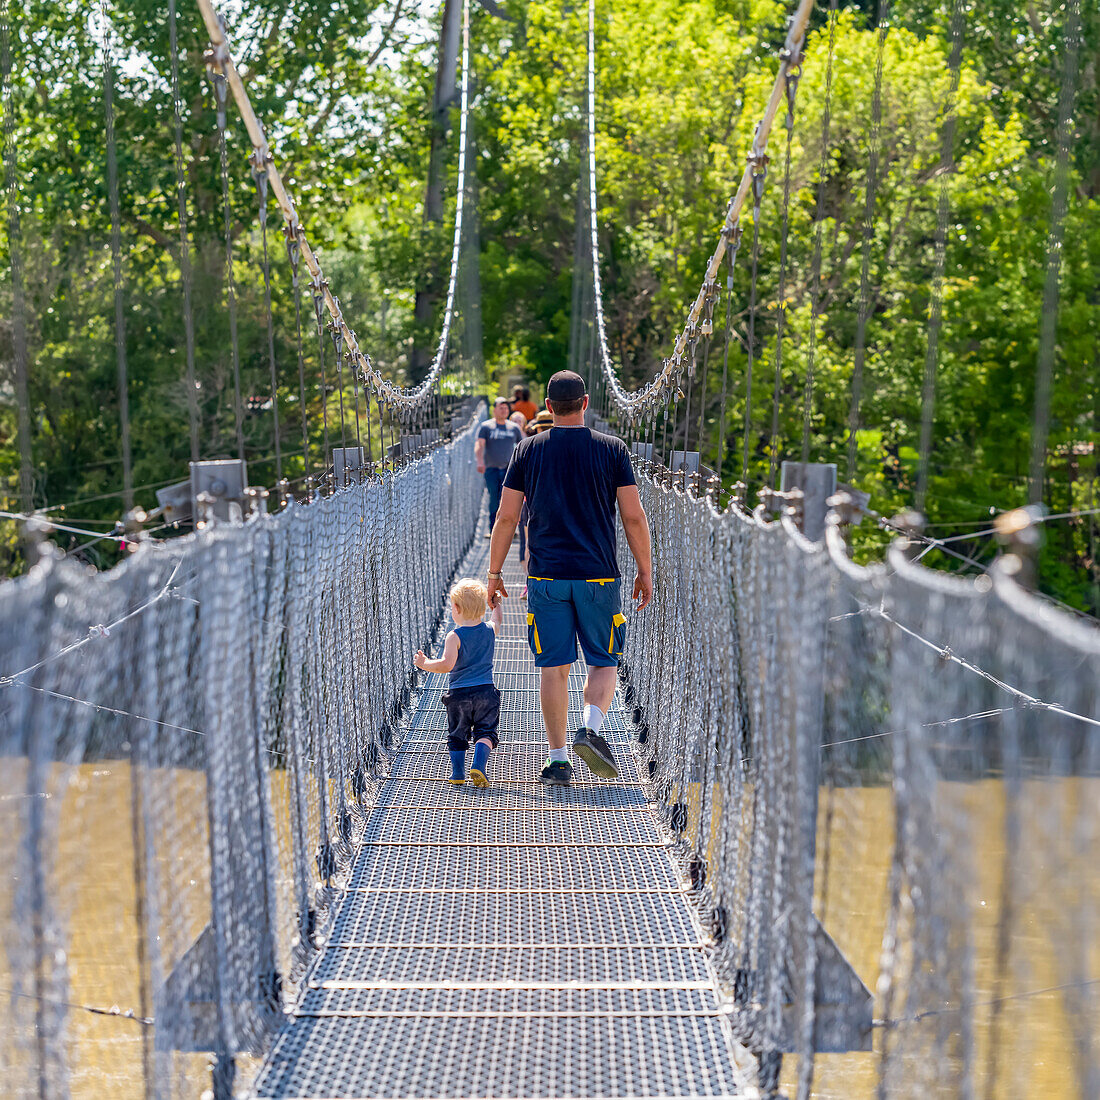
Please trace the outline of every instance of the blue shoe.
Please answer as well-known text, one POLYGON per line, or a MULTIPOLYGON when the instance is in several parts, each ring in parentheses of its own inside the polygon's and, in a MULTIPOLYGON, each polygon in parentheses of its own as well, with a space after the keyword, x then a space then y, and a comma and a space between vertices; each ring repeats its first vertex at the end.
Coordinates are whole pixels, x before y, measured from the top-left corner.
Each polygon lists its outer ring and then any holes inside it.
POLYGON ((474 746, 473 760, 470 772, 470 778, 474 786, 478 788, 486 788, 490 785, 487 776, 487 766, 491 750, 485 743, 480 742, 474 746))
POLYGON ((465 750, 449 750, 452 771, 449 780, 451 784, 456 786, 465 784, 465 750))

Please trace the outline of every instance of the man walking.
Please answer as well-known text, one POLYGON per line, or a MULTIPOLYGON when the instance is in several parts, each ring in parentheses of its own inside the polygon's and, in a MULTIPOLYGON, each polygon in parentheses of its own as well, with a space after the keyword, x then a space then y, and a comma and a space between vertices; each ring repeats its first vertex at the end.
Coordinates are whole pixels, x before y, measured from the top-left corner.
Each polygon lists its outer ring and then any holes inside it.
POLYGON ((625 443, 584 426, 588 398, 582 378, 572 371, 559 371, 549 380, 546 405, 553 415, 553 429, 525 439, 516 450, 506 474, 499 511, 492 532, 487 588, 491 607, 507 596, 501 572, 525 499, 529 505, 528 640, 541 674, 540 697, 549 746, 549 758, 539 777, 544 784, 566 786, 574 777, 567 746, 569 667, 576 660, 578 639, 588 667, 581 726, 574 733, 572 748, 595 775, 614 779, 620 772, 600 730, 614 696, 617 669, 625 633, 616 553, 615 508, 617 503, 627 541, 638 568, 632 589, 640 611, 653 597, 650 532, 625 443))
POLYGON ((495 522, 500 501, 504 476, 513 452, 523 435, 518 426, 509 420, 510 408, 507 399, 502 396, 496 399, 493 409, 493 417, 480 424, 475 441, 475 455, 478 471, 483 474, 489 496, 489 530, 486 534, 487 539, 495 522))

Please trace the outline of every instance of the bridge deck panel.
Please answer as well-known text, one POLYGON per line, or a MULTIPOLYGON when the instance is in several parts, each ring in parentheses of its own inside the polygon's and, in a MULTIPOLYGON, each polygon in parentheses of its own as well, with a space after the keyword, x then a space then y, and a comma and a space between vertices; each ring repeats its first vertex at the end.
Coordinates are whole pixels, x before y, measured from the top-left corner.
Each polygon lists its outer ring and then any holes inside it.
POLYGON ((443 982, 487 984, 512 983, 519 985, 585 985, 615 983, 631 985, 689 985, 713 981, 702 950, 680 946, 649 947, 603 946, 576 949, 564 939, 559 947, 514 946, 472 949, 467 947, 447 948, 408 947, 397 950, 385 948, 327 948, 311 975, 311 986, 332 988, 397 983, 412 985, 443 982))
POLYGON ((377 894, 359 892, 347 895, 339 910, 329 942, 336 946, 383 941, 389 944, 414 945, 438 942, 480 944, 515 943, 557 943, 566 935, 576 943, 613 945, 619 943, 698 944, 700 935, 678 897, 671 895, 651 895, 641 904, 635 895, 592 893, 545 894, 517 892, 486 894, 457 891, 426 894, 416 891, 377 894))
MULTIPOLYGON (((559 809, 549 812, 500 809, 488 813, 481 807, 458 807, 444 811, 424 808, 401 809, 383 807, 375 811, 365 828, 364 843, 414 840, 419 843, 508 844, 657 844, 660 840, 654 819, 642 814, 595 814, 581 809, 559 809)), ((542 762, 537 757, 534 766, 542 762)))
POLYGON ((391 1017, 299 1017, 283 1035, 269 1064, 264 1094, 289 1100, 296 1097, 436 1098, 619 1097, 637 1100, 647 1097, 720 1097, 737 1095, 737 1079, 731 1067, 723 1021, 715 1017, 391 1017))
POLYGON ((649 988, 497 988, 481 986, 475 989, 411 988, 309 990, 297 1011, 298 1015, 367 1015, 387 1013, 411 1013, 421 1015, 486 1014, 501 1016, 528 1013, 571 1015, 642 1015, 658 1013, 715 1015, 717 1007, 713 989, 681 987, 649 988))
MULTIPOLYGON (((514 743, 494 756, 492 763, 494 781, 509 783, 534 783, 539 770, 546 759, 546 748, 543 742, 514 743)), ((396 779, 427 778, 445 780, 450 774, 449 762, 442 734, 439 743, 433 750, 409 750, 398 755, 392 767, 391 776, 396 779)), ((581 775, 583 764, 577 773, 582 782, 573 784, 580 788, 605 785, 605 781, 593 779, 587 775, 581 775)))
MULTIPOLYGON (((655 890, 673 893, 679 888, 664 852, 650 856, 636 849, 622 850, 610 847, 570 848, 511 848, 497 845, 462 848, 452 846, 418 849, 415 862, 397 857, 401 849, 363 848, 356 862, 350 884, 350 889, 377 890, 394 889, 543 890, 550 891, 573 890, 655 890)), ((417 781, 420 786, 450 788, 445 784, 417 781)))
MULTIPOLYGON (((537 783, 505 785, 499 784, 480 790, 468 787, 455 788, 448 783, 438 784, 415 780, 390 780, 381 793, 378 804, 379 808, 398 808, 431 807, 437 809, 467 809, 474 807, 479 812, 513 809, 556 811, 565 810, 595 811, 606 810, 637 812, 647 810, 648 801, 642 787, 605 784, 559 789, 551 789, 537 783)), ((545 752, 545 738, 540 745, 545 752)))

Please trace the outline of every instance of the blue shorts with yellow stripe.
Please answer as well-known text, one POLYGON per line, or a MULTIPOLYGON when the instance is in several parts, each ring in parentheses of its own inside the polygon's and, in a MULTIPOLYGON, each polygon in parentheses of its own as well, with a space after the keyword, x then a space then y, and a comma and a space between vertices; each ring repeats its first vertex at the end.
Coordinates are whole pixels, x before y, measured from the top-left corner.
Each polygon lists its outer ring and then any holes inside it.
POLYGON ((600 578, 589 580, 557 580, 532 576, 528 578, 528 640, 538 668, 572 664, 576 660, 578 640, 588 666, 614 666, 618 664, 624 640, 626 620, 622 613, 620 599, 620 580, 616 578, 600 578))

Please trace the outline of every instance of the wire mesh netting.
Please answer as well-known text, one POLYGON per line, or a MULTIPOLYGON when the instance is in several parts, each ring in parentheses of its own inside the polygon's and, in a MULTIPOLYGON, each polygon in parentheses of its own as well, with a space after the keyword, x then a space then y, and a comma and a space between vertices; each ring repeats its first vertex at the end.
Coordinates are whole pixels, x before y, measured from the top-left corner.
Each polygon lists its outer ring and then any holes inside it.
MULTIPOLYGON (((504 574, 513 597, 506 602, 494 677, 502 695, 500 743, 489 761, 490 788, 482 790, 450 785, 442 693, 445 676, 426 676, 390 776, 381 787, 323 954, 318 958, 256 1084, 256 1094, 265 1098, 350 1096, 421 1097, 702 1097, 742 1095, 751 1086, 752 1058, 734 1040, 701 934, 635 767, 621 701, 614 702, 604 731, 624 770, 621 780, 597 781, 581 764, 571 789, 547 788, 536 780, 548 752, 538 704, 538 678, 526 647, 526 605, 517 596, 524 580, 516 554, 509 554, 504 574), (432 762, 433 772, 410 778, 402 765, 409 757, 432 762)), ((461 569, 478 577, 487 566, 486 544, 478 539, 461 569)), ((579 719, 584 669, 578 662, 570 671, 571 714, 579 719)))
MULTIPOLYGON (((694 885, 700 914, 716 935, 714 963, 736 1006, 735 1031, 754 1051, 799 1054, 784 1067, 791 1094, 831 1096, 1001 1096, 1097 1094, 1100 960, 1094 928, 1100 882, 1100 634, 1024 591, 1000 567, 976 582, 939 575, 909 561, 903 545, 894 546, 885 565, 862 569, 848 561, 836 526, 823 546, 804 540, 788 518, 768 524, 763 513, 722 512, 680 491, 679 482, 655 467, 639 479, 654 535, 655 601, 629 632, 624 664, 643 765, 694 885)), ((623 545, 623 573, 633 565, 623 545)))
MULTIPOLYGON (((788 1091, 825 1096, 1096 1095, 1100 650, 1096 632, 1020 589, 1002 568, 975 583, 928 572, 896 545, 885 564, 867 570, 848 561, 837 527, 822 546, 804 541, 790 522, 715 510, 645 467, 638 478, 654 535, 656 597, 628 630, 622 693, 606 727, 625 777, 551 792, 534 781, 545 752, 518 599, 509 600, 499 658, 503 745, 492 758, 493 788, 479 793, 449 786, 440 676, 414 681, 408 656, 438 634, 443 596, 456 567, 480 572, 485 542, 472 542, 482 492, 466 434, 395 473, 285 513, 141 551, 115 572, 95 576, 53 559, 0 593, 5 618, 0 836, 3 858, 1 985, 7 1010, 0 1045, 6 1092, 15 1096, 189 1096, 251 1089, 261 1095, 705 1096, 746 1094, 745 1049, 756 1052, 766 1085, 784 1052, 788 1091)), ((580 707, 580 668, 570 680, 571 709, 580 707)))
POLYGON ((0 848, 2 859, 0 980, 6 1007, 0 1042, 6 1096, 197 1096, 210 1085, 213 1055, 216 1091, 232 1088, 234 1058, 246 1070, 296 991, 314 949, 332 928, 332 903, 346 883, 351 853, 363 834, 365 812, 397 741, 397 720, 411 688, 409 655, 431 636, 449 578, 473 536, 484 486, 471 460, 471 425, 452 442, 374 480, 281 513, 143 549, 111 573, 91 575, 68 561, 49 559, 0 593, 4 715, 0 733, 0 848))

